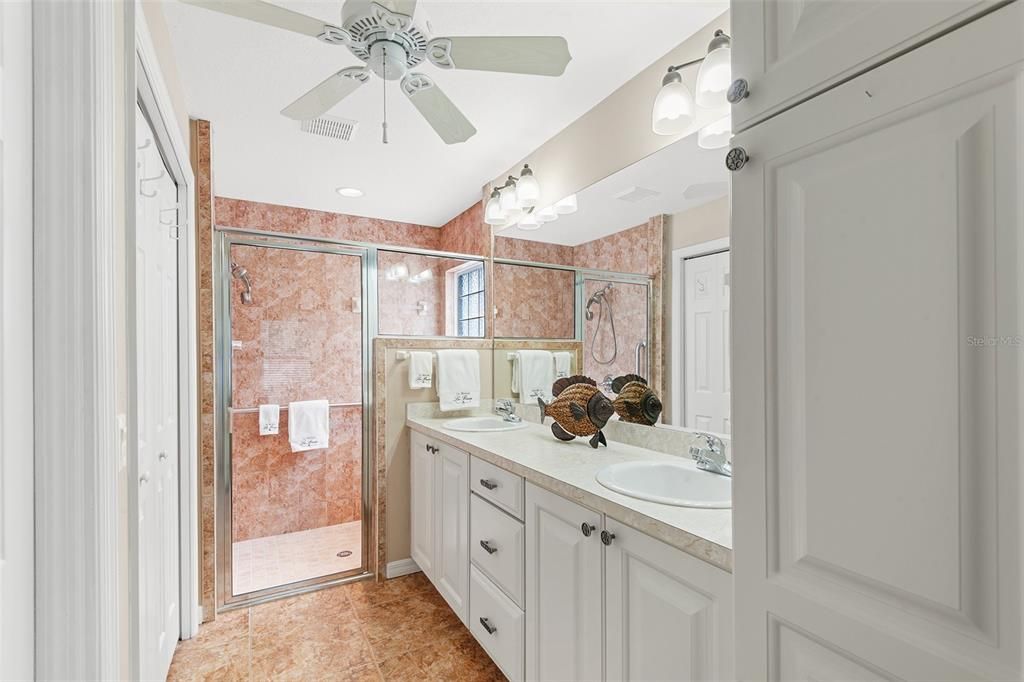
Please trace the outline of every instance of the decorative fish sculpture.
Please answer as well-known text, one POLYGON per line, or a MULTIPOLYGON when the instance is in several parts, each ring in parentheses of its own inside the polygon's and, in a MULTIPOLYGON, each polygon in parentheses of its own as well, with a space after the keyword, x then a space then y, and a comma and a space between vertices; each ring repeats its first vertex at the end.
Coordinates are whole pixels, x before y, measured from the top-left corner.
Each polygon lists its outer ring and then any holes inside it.
POLYGON ((662 413, 663 405, 659 398, 647 384, 647 380, 637 374, 627 374, 612 380, 612 389, 617 395, 613 403, 614 409, 622 421, 639 424, 654 425, 662 413))
POLYGON ((602 429, 614 413, 612 402, 598 389, 595 380, 581 375, 557 379, 552 386, 553 401, 549 404, 538 398, 538 402, 542 413, 542 424, 548 415, 555 420, 551 427, 554 436, 563 441, 571 441, 575 438, 591 436, 589 443, 595 449, 601 444, 608 446, 602 429))

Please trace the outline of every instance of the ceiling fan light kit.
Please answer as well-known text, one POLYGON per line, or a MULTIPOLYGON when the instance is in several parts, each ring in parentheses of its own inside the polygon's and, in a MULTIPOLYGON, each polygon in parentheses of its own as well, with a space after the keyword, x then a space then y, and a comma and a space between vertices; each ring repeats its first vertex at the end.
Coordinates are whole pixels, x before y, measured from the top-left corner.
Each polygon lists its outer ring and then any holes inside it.
MULTIPOLYGON (((729 105, 726 96, 731 79, 731 37, 719 28, 710 42, 705 57, 669 67, 654 101, 652 112, 652 132, 661 135, 678 135, 688 133, 697 115, 697 108, 712 109, 723 109, 729 105), (682 80, 681 70, 696 64, 700 64, 696 80, 696 97, 682 80)), ((704 127, 712 130, 701 130, 697 136, 706 140, 699 145, 706 148, 718 148, 726 145, 731 135, 731 117, 725 116, 704 127), (722 130, 722 124, 728 125, 728 129, 722 130)))
MULTIPOLYGON (((429 33, 414 23, 416 0, 346 0, 342 6, 342 26, 337 26, 262 0, 181 0, 188 4, 306 35, 332 45, 343 45, 365 65, 344 68, 336 72, 281 111, 282 115, 298 120, 317 118, 351 95, 374 75, 385 81, 399 81, 403 93, 446 144, 457 144, 470 139, 476 132, 475 128, 431 77, 411 70, 426 61, 441 69, 472 70, 560 77, 571 59, 566 39, 559 36, 497 36, 429 37, 429 33)), ((387 137, 387 127, 384 123, 384 142, 387 137)))

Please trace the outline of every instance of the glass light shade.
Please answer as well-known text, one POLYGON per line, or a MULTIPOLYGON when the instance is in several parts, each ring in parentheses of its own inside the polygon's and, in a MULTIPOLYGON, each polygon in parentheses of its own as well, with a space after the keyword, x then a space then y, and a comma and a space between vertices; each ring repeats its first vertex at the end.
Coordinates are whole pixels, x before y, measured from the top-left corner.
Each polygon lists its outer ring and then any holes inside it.
POLYGON ((505 214, 509 214, 519 208, 516 198, 516 192, 515 187, 509 187, 500 191, 500 205, 502 210, 505 214))
POLYGON ((539 221, 543 223, 555 221, 559 217, 553 206, 549 206, 535 211, 533 215, 535 215, 539 221))
POLYGON ((576 194, 572 194, 558 201, 554 206, 554 210, 557 214, 562 215, 574 213, 578 209, 576 194))
POLYGON ((683 133, 690 127, 695 117, 695 103, 692 95, 686 85, 679 80, 664 83, 656 96, 652 112, 652 129, 655 134, 664 135, 673 135, 683 133))
POLYGON ((525 214, 518 222, 518 229, 530 231, 538 229, 542 224, 534 214, 525 214))
POLYGON ((698 147, 705 149, 715 149, 722 148, 728 145, 732 136, 731 127, 731 113, 699 129, 698 135, 698 147))
POLYGON ((492 195, 487 202, 485 209, 485 213, 484 222, 491 226, 502 225, 506 222, 506 217, 505 212, 501 209, 499 197, 492 195))
POLYGON ((711 51, 701 64, 697 77, 696 86, 696 105, 706 108, 720 108, 728 105, 726 95, 732 79, 731 72, 731 50, 729 46, 723 46, 711 51))
POLYGON ((516 200, 518 205, 523 208, 535 207, 539 198, 540 192, 540 187, 538 181, 531 171, 524 169, 524 174, 520 176, 515 188, 516 200))

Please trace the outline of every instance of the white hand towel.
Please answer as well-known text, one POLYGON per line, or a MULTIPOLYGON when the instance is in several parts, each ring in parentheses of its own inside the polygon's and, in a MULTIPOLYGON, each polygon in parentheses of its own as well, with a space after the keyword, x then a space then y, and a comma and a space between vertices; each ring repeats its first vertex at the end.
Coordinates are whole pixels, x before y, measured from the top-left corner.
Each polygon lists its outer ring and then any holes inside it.
POLYGON ((520 390, 520 362, 518 353, 509 353, 512 364, 511 391, 515 394, 519 394, 520 390))
POLYGON ((276 404, 261 404, 259 407, 259 435, 274 435, 279 433, 279 428, 280 406, 276 404))
POLYGON ((554 379, 554 364, 551 351, 535 350, 523 350, 518 352, 519 378, 519 396, 521 404, 536 405, 538 398, 543 398, 546 402, 551 400, 551 390, 554 379))
POLYGON ((313 400, 289 403, 288 429, 291 448, 292 452, 298 452, 329 447, 329 404, 327 400, 313 400))
POLYGON ((442 412, 480 406, 480 364, 479 355, 476 350, 437 350, 438 368, 437 388, 442 412))
POLYGON ((555 379, 568 377, 571 371, 572 357, 572 353, 568 352, 553 352, 555 367, 555 379))
POLYGON ((409 385, 410 389, 422 389, 431 387, 433 379, 433 352, 413 351, 409 355, 408 367, 409 373, 409 385))

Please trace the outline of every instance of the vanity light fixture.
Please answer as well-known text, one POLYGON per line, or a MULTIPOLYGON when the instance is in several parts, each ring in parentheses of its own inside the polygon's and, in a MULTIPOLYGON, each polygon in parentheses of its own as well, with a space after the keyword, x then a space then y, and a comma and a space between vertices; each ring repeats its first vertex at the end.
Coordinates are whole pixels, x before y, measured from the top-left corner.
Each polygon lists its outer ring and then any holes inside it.
POLYGON ((494 187, 485 206, 484 222, 492 226, 507 227, 517 224, 526 217, 534 214, 541 191, 539 182, 528 164, 524 164, 519 177, 509 175, 504 184, 494 187))
POLYGON ((731 113, 720 119, 709 124, 699 130, 698 135, 698 147, 705 149, 716 149, 725 147, 728 145, 732 135, 731 130, 731 113))
MULTIPOLYGON (((726 92, 731 81, 731 37, 719 28, 711 40, 705 57, 669 67, 656 96, 652 110, 652 132, 661 135, 676 135, 687 133, 697 116, 697 108, 714 109, 727 107, 726 92), (697 77, 695 98, 683 81, 680 70, 700 63, 697 77)), ((722 118, 706 127, 721 124, 722 118)), ((726 134, 726 144, 731 133, 731 118, 730 129, 726 134)), ((722 135, 721 131, 716 128, 714 135, 722 135)))
POLYGON ((542 223, 535 214, 531 213, 529 214, 525 214, 518 222, 517 227, 522 230, 530 231, 539 229, 542 223))
POLYGON ((341 196, 347 198, 358 198, 363 196, 364 192, 356 188, 352 187, 340 187, 335 190, 341 196))
POLYGON ((578 207, 576 194, 575 193, 565 197, 554 204, 553 208, 557 215, 566 215, 576 212, 578 207))
POLYGON ((559 217, 553 205, 537 210, 534 214, 541 223, 553 222, 559 217))

